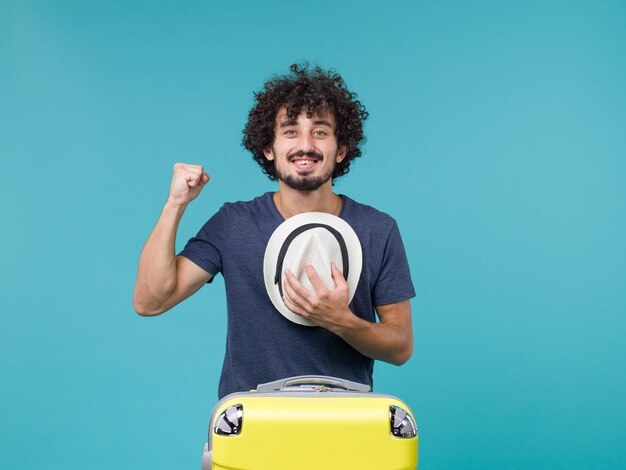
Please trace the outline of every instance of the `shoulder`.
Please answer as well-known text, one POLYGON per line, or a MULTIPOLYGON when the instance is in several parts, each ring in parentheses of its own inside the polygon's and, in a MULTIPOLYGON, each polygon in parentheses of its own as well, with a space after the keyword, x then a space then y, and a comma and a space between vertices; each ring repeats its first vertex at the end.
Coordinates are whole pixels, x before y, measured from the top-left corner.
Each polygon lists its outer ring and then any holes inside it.
POLYGON ((261 195, 251 200, 245 201, 228 202, 224 203, 218 212, 229 217, 244 217, 260 213, 271 210, 271 193, 269 192, 261 195))
POLYGON ((369 205, 360 203, 342 194, 344 206, 341 216, 350 224, 357 227, 371 227, 381 231, 389 232, 397 226, 395 219, 388 214, 369 205))
POLYGON ((233 236, 241 234, 248 236, 252 235, 266 237, 266 232, 270 233, 283 221, 275 206, 271 192, 268 192, 248 201, 244 201, 228 202, 224 203, 214 217, 224 228, 228 232, 226 236, 233 236))

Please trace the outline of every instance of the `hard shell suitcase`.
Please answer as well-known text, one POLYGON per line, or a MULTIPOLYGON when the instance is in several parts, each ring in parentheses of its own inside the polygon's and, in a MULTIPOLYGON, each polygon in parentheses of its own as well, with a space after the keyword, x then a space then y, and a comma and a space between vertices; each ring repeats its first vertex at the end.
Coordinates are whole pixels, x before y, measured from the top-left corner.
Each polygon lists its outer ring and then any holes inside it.
POLYGON ((230 394, 218 402, 211 415, 208 438, 202 462, 202 470, 415 470, 417 466, 418 440, 416 423, 407 405, 393 396, 370 392, 369 386, 331 377, 319 376, 299 376, 259 385, 255 391, 230 394))

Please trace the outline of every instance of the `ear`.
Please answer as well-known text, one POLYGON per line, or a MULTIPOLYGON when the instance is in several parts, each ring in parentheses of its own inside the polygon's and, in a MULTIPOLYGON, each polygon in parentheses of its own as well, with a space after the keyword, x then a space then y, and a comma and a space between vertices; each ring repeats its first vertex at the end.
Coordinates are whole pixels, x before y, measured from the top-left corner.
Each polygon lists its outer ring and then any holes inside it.
POLYGON ((347 147, 345 146, 341 146, 339 149, 339 150, 336 157, 336 163, 338 163, 342 161, 345 157, 347 153, 347 147))
POLYGON ((263 151, 265 158, 269 161, 273 161, 275 157, 270 147, 263 150, 263 151))

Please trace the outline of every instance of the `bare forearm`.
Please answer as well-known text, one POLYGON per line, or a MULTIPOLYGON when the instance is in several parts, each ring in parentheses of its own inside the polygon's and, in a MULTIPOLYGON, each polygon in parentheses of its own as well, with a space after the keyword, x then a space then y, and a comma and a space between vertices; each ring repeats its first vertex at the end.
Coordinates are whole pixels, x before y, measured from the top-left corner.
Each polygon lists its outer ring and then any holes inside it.
POLYGON ((166 203, 155 227, 149 237, 141 253, 133 302, 137 311, 142 310, 147 314, 158 309, 174 291, 176 287, 177 275, 175 249, 176 233, 186 206, 166 203))
POLYGON ((391 323, 375 323, 364 320, 352 314, 350 317, 346 316, 346 323, 334 328, 334 332, 362 354, 368 357, 398 365, 405 363, 411 356, 413 348, 412 334, 411 329, 407 329, 399 325, 391 323))
POLYGON ((357 316, 350 310, 348 297, 349 287, 341 272, 332 262, 331 266, 335 288, 329 289, 323 284, 312 266, 306 266, 306 273, 314 288, 313 292, 306 289, 290 271, 286 270, 285 294, 282 299, 291 311, 336 334, 358 351, 368 357, 385 361, 399 366, 410 358, 413 348, 413 341, 411 317, 411 308, 409 300, 383 305, 374 306, 381 323, 368 322, 357 316))

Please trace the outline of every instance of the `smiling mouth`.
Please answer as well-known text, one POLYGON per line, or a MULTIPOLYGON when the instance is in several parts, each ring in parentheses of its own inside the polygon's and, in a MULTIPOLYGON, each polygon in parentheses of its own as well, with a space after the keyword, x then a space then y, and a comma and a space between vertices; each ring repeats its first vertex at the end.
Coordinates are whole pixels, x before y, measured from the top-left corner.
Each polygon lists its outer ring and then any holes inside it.
POLYGON ((323 160, 323 156, 316 153, 311 152, 307 153, 301 152, 297 152, 290 156, 288 160, 297 170, 302 171, 311 171, 317 164, 323 160))
POLYGON ((312 165, 318 162, 320 160, 314 159, 297 158, 291 160, 291 163, 293 163, 300 166, 307 166, 312 165))
POLYGON ((291 160, 291 164, 300 172, 308 172, 313 170, 316 166, 319 161, 320 160, 308 158, 295 158, 291 160))

